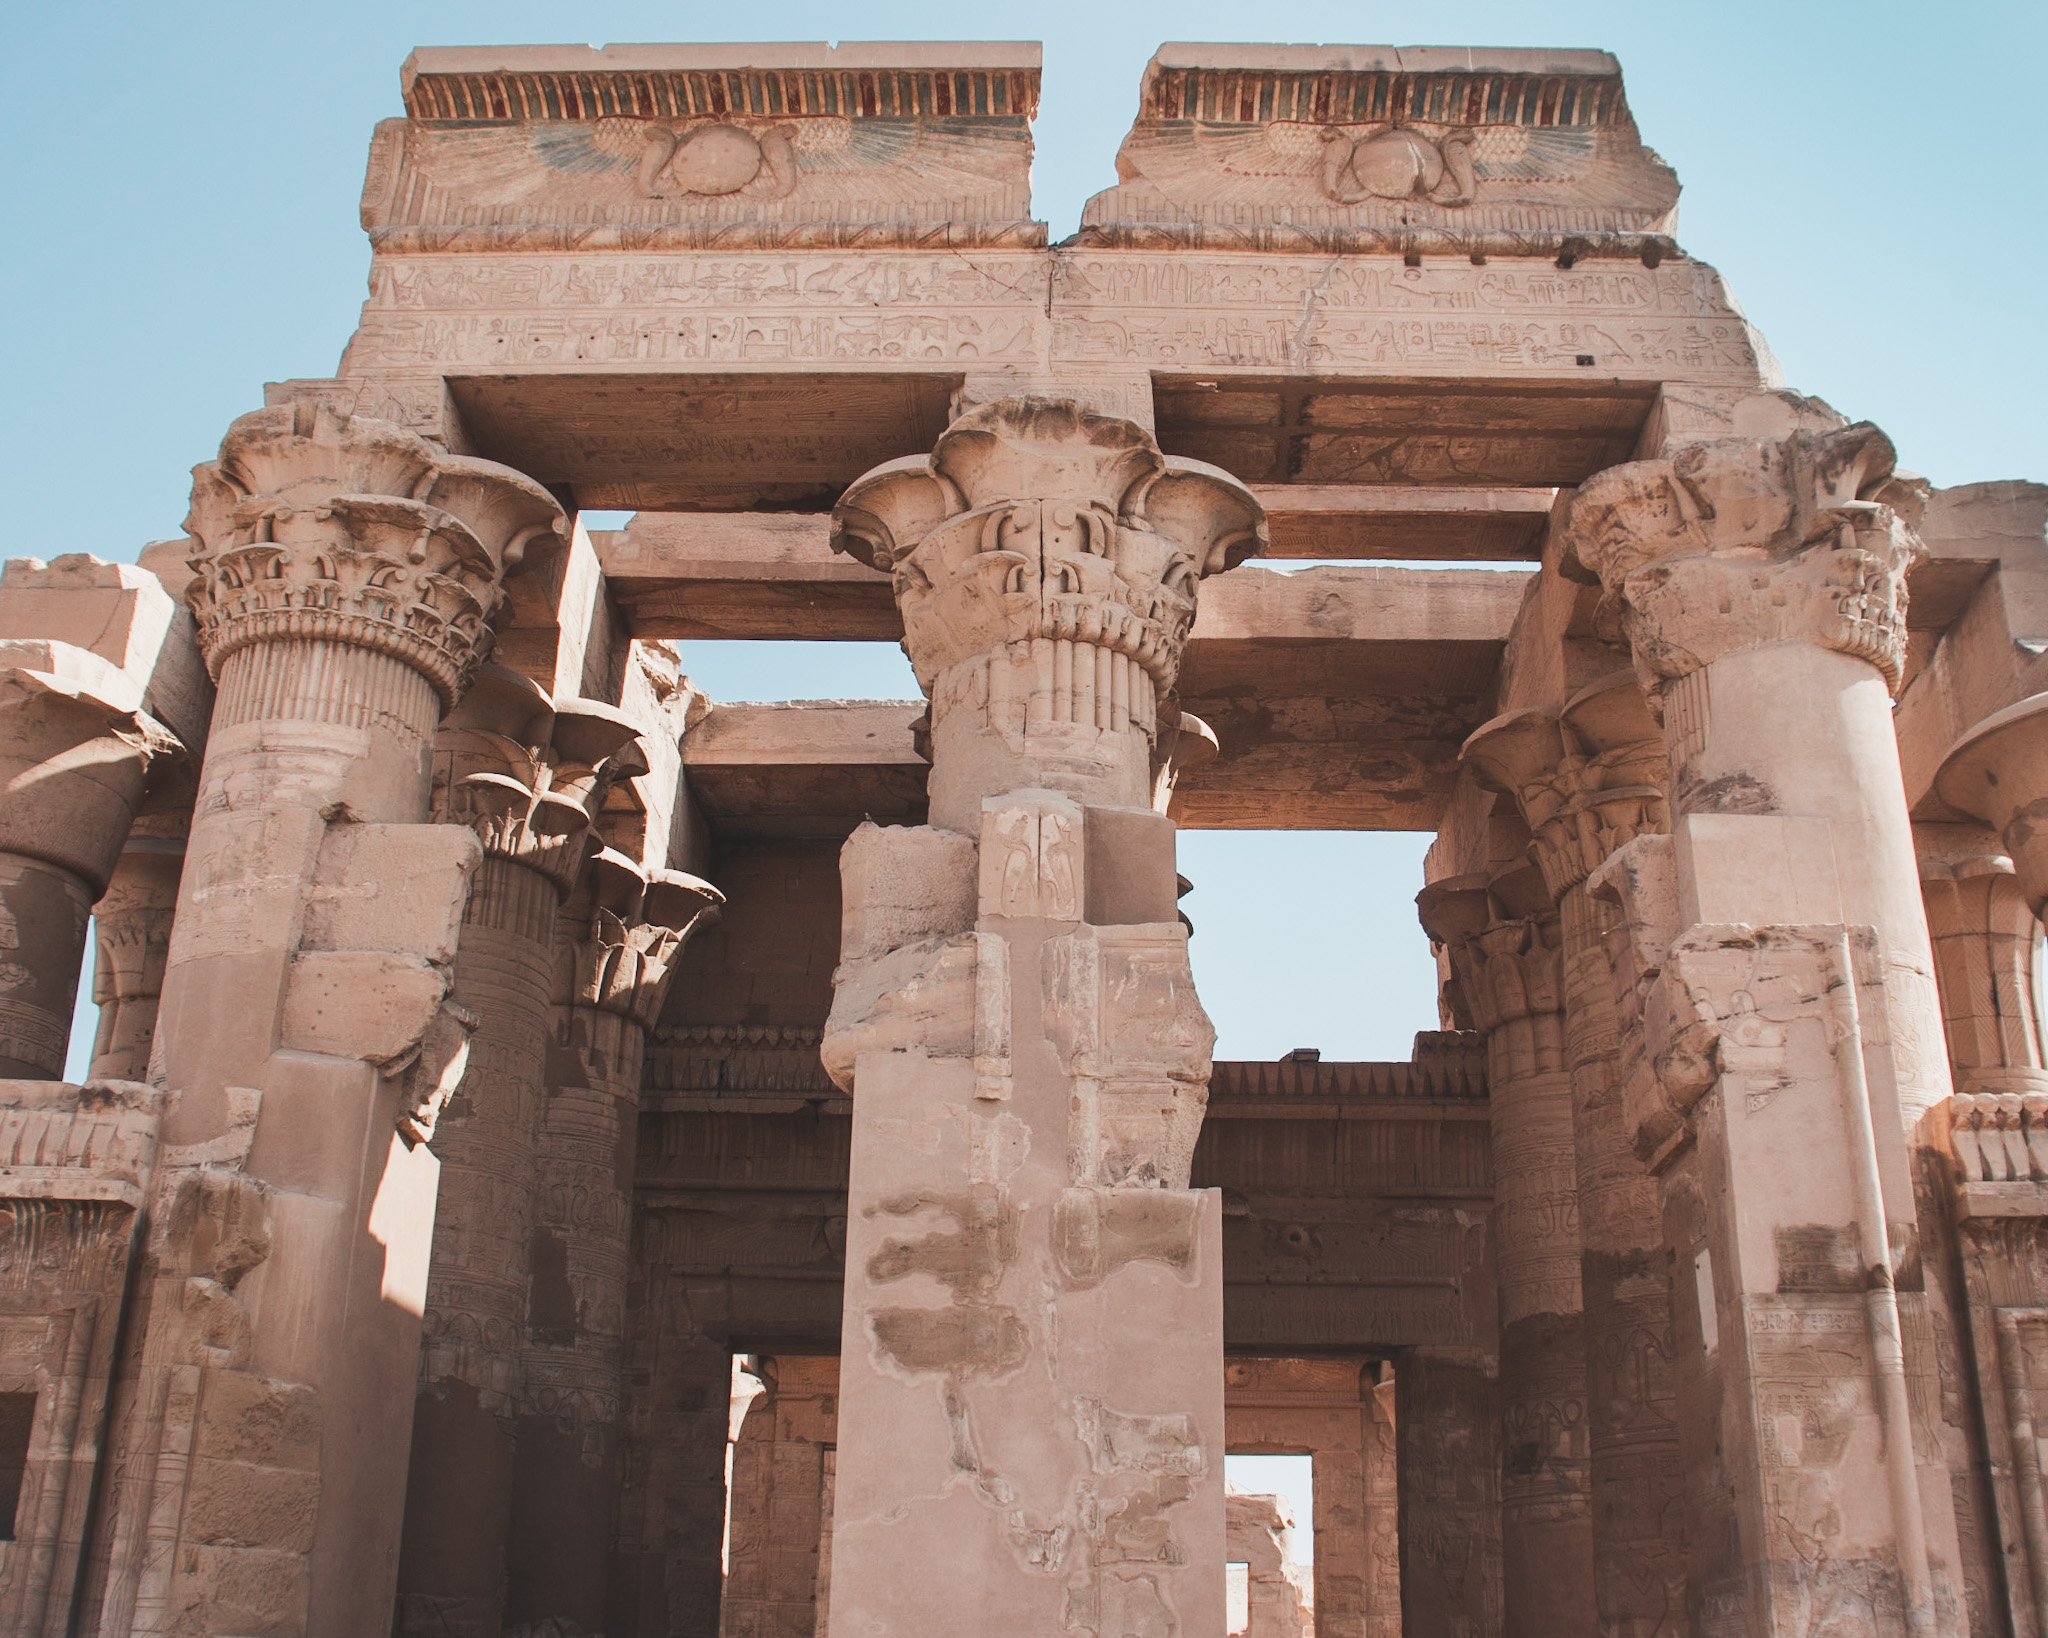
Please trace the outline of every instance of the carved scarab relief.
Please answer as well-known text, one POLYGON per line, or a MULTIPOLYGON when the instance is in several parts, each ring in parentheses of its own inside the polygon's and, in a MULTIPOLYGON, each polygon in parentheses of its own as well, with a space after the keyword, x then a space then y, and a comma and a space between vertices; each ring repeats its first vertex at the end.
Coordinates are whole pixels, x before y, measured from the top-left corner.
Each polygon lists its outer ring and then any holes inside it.
POLYGON ((809 132, 790 122, 753 129, 727 121, 676 124, 647 119, 614 118, 596 121, 590 141, 607 155, 634 161, 636 187, 645 198, 743 195, 754 198, 781 199, 793 192, 799 180, 798 147, 816 145, 805 138, 845 137, 838 120, 805 122, 819 130, 809 132))
POLYGON ((1424 198, 1446 207, 1469 204, 1474 196, 1476 180, 1471 133, 1454 130, 1435 142, 1410 128, 1394 127, 1360 134, 1350 129, 1329 126, 1320 131, 1321 155, 1319 179, 1324 192, 1334 201, 1350 204, 1370 198, 1397 200, 1424 198))

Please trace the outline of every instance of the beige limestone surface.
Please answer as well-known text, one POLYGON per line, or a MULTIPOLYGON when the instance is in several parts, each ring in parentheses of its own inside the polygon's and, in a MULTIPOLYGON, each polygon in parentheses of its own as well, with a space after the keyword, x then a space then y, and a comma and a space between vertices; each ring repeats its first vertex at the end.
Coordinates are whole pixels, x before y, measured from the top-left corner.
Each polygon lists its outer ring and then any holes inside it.
MULTIPOLYGON (((1792 392, 1720 276, 1674 241, 1677 180, 1637 131, 1616 61, 1602 51, 1168 44, 1145 69, 1113 185, 1053 247, 1027 196, 1041 61, 1026 43, 427 47, 409 58, 365 170, 369 295, 333 379, 274 382, 195 473, 185 535, 124 566, 79 553, 0 569, 0 1415, 0 1627, 58 1638, 354 1638, 389 1631, 537 1638, 973 1633, 1161 1638, 1222 1632, 1225 1558, 1254 1563, 1254 1630, 1475 1638, 2029 1637, 2048 1623, 2048 1490, 2037 1436, 2048 1373, 2048 1095, 2036 973, 2048 874, 2047 489, 2020 480, 1930 491, 1877 431, 1792 392), (1215 1063, 1174 862, 1177 826, 1434 830, 1422 896, 1443 1013, 1405 1064, 1215 1063), (692 642, 902 641, 924 700, 721 703, 689 680, 692 642), (1315 1462, 1315 1591, 1286 1567, 1276 1512, 1223 1494, 1224 1455, 1285 1449, 1315 1462), (87 942, 100 1018, 87 1085, 59 1080, 87 942)), ((1275 901, 1264 939, 1294 943, 1298 906, 1275 901)))

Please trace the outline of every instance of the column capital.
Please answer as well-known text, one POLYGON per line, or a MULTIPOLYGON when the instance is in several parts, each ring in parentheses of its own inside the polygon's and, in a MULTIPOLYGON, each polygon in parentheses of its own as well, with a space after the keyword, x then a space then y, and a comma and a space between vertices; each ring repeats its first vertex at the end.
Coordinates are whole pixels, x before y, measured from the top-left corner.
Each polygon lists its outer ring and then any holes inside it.
POLYGON ((90 887, 95 898, 105 890, 143 796, 148 769, 155 758, 181 749, 179 740, 141 709, 142 691, 130 676, 91 652, 67 643, 36 640, 0 640, 0 821, 0 850, 39 860, 70 872, 90 887))
POLYGON ((1489 1080, 1495 1085, 1516 1077, 1562 1069, 1561 1025, 1564 1002, 1561 923, 1556 911, 1544 904, 1527 865, 1492 882, 1477 874, 1448 878, 1424 888, 1417 898, 1418 916, 1428 936, 1446 950, 1456 982, 1458 1003, 1470 1026, 1488 1035, 1489 1080))
POLYGON ((1665 685, 1737 650, 1785 641, 1806 641, 1869 661, 1895 692, 1901 684, 1905 645, 1906 570, 1926 553, 1914 529, 1921 491, 1895 474, 1893 445, 1877 427, 1859 424, 1778 439, 1726 439, 1687 445, 1669 457, 1628 463, 1595 474, 1580 486, 1563 515, 1568 551, 1619 600, 1639 675, 1655 702, 1665 685))
POLYGON ((1162 693, 1172 685, 1195 610, 1197 581, 1263 549, 1267 538, 1263 508, 1245 485, 1215 466, 1162 454, 1150 433, 1134 422, 1096 414, 1069 399, 1002 399, 968 410, 941 435, 931 455, 895 460, 871 471, 848 490, 833 514, 832 546, 894 575, 910 658, 927 693, 946 669, 1010 643, 1059 638, 1106 648, 1134 659, 1162 693))
POLYGON ((1947 807, 1991 826, 2001 836, 2030 907, 2038 917, 2048 905, 2048 692, 2031 696, 1990 716, 1961 737, 1947 753, 1935 778, 1935 793, 1947 807))
POLYGON ((1498 716, 1474 731, 1461 750, 1461 759, 1475 767, 1485 785, 1512 798, 1533 835, 1529 850, 1553 899, 1558 901, 1622 846, 1639 835, 1669 830, 1668 767, 1662 736, 1632 673, 1618 672, 1588 684, 1563 705, 1525 708, 1498 716))
POLYGON ((567 540, 564 511, 544 487, 508 467, 451 453, 391 423, 302 402, 253 412, 230 425, 217 460, 195 468, 188 529, 196 578, 187 592, 208 670, 218 681, 225 659, 242 648, 275 641, 326 640, 390 655, 422 674, 446 708, 459 698, 488 643, 504 573, 537 543, 567 540))
POLYGON ((623 854, 607 849, 593 861, 589 875, 591 913, 586 927, 574 942, 569 1003, 614 1014, 651 1030, 659 1016, 674 962, 694 934, 715 921, 726 897, 712 884, 688 873, 666 870, 643 872, 623 854))
POLYGON ((578 699, 555 703, 539 685, 506 667, 480 667, 473 687, 445 718, 434 740, 434 821, 468 825, 478 836, 487 854, 539 871, 564 895, 572 890, 593 848, 592 826, 608 792, 619 778, 648 771, 639 728, 625 712, 599 702, 578 699))

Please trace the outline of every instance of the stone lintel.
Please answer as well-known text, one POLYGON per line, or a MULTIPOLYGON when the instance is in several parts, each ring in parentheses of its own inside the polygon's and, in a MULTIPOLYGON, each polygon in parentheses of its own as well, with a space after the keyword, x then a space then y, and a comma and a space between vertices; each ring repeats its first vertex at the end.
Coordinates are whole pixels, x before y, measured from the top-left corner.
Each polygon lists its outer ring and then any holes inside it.
MULTIPOLYGON (((903 631, 887 577, 828 548, 828 519, 812 514, 640 513, 624 531, 591 531, 591 542, 634 635, 645 638, 895 641, 903 631)), ((1248 565, 1205 584, 1190 647, 1219 640, 1360 638, 1503 642, 1530 576, 1494 571, 1326 568, 1295 580, 1248 565)), ((1274 525, 1272 558, 1428 556, 1460 539, 1500 537, 1504 558, 1537 551, 1553 492, 1547 488, 1434 490, 1420 486, 1254 485, 1274 525)))

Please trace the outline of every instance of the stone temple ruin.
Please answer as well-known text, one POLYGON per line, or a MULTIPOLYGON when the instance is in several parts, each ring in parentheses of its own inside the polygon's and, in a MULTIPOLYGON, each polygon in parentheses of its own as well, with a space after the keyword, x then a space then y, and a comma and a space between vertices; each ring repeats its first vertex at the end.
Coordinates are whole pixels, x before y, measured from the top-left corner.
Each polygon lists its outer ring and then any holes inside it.
POLYGON ((2048 1086, 2035 981, 2048 858, 2048 488, 2014 481, 1931 491, 1876 429, 1791 392, 1717 275, 1672 241, 1678 180, 1643 143, 1604 53, 1169 45, 1151 61, 1113 186, 1059 246, 1028 213, 1034 46, 846 45, 421 50, 369 152, 370 294, 335 379, 276 382, 195 472, 185 533, 125 562, 11 560, 0 590, 0 1631, 51 1638, 926 1638, 1211 1638, 1225 1631, 1226 1558, 1251 1564, 1250 1630, 1351 1638, 2002 1635, 2048 1631, 2048 1086), (1443 1022, 1402 1063, 1215 1062, 1177 905, 1176 827, 1435 831, 1418 911, 1439 956, 1443 1022), (686 678, 693 640, 902 640, 926 699, 721 705, 686 678), (1313 1589, 1280 1553, 1281 1514, 1224 1498, 1227 1451, 1313 1457, 1313 1589), (60 1080, 90 915, 99 1032, 85 1084, 60 1080))

